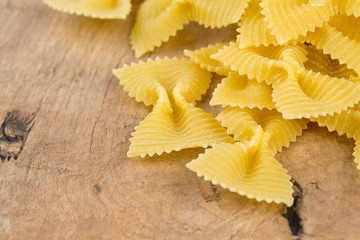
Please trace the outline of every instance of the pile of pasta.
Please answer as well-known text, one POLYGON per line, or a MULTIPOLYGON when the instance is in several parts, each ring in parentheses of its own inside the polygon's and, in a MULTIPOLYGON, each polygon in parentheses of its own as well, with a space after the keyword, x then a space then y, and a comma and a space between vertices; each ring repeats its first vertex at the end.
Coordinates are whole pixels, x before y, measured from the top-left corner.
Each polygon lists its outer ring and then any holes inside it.
MULTIPOLYGON (((158 47, 191 20, 208 27, 221 27, 235 23, 239 25, 236 41, 208 46, 195 51, 184 50, 186 58, 160 59, 141 61, 113 71, 131 97, 154 109, 136 128, 132 135, 128 156, 132 157, 168 153, 187 148, 199 147, 208 148, 198 158, 185 165, 200 176, 231 191, 258 201, 293 204, 291 177, 274 156, 301 135, 311 121, 355 140, 354 158, 360 170, 360 56, 360 0, 149 0, 145 0, 140 6, 130 38, 137 58, 158 47), (195 105, 209 87, 213 72, 224 77, 214 92, 209 105, 220 105, 225 108, 216 118, 195 105)), ((80 0, 75 2, 100 2, 108 4, 113 1, 80 0)))

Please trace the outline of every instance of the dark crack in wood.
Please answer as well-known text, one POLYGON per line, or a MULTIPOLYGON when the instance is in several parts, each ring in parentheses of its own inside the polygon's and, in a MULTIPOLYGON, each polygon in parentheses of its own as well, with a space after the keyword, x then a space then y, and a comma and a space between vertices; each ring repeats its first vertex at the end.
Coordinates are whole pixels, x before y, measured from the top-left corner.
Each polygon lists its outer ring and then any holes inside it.
POLYGON ((34 120, 36 116, 37 112, 31 114, 25 113, 20 112, 22 111, 16 110, 12 110, 14 111, 8 112, 1 126, 0 131, 0 159, 3 161, 12 159, 12 158, 16 160, 22 151, 28 135, 34 123, 34 120))
POLYGON ((220 201, 221 199, 221 194, 217 186, 214 185, 210 182, 211 183, 207 182, 203 184, 201 188, 202 188, 201 190, 202 196, 205 201, 205 202, 220 201))
POLYGON ((93 185, 93 190, 94 188, 95 193, 99 193, 103 190, 101 188, 98 184, 94 184, 96 185, 93 185))
POLYGON ((291 178, 291 182, 293 183, 294 192, 293 197, 294 195, 294 203, 291 207, 287 207, 284 214, 283 215, 287 220, 291 231, 294 236, 298 236, 299 238, 297 239, 300 239, 301 234, 303 233, 302 220, 300 216, 300 211, 299 207, 302 200, 302 197, 303 189, 299 183, 295 180, 291 178))

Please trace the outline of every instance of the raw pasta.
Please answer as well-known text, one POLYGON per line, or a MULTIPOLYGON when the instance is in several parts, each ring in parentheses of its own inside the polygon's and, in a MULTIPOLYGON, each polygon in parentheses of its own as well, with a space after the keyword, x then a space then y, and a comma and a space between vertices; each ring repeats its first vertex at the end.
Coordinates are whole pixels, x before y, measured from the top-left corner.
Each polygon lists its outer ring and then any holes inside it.
POLYGON ((326 75, 322 75, 311 71, 304 70, 295 76, 290 77, 284 81, 277 83, 273 85, 273 99, 276 109, 282 113, 284 118, 290 119, 301 118, 306 118, 330 115, 340 112, 354 106, 360 99, 360 86, 350 81, 344 79, 332 78, 326 75))
POLYGON ((282 147, 289 147, 290 142, 294 142, 297 136, 302 135, 302 130, 307 128, 307 124, 308 120, 304 119, 298 120, 289 120, 282 118, 282 114, 274 110, 261 109, 234 108, 228 107, 216 117, 226 129, 227 128, 228 133, 234 135, 234 139, 237 141, 249 141, 251 137, 256 135, 256 132, 260 129, 268 136, 269 140, 267 143, 272 153, 281 152, 282 147))
POLYGON ((44 0, 45 3, 50 7, 56 10, 64 12, 96 18, 107 19, 125 19, 129 13, 131 9, 131 0, 44 0))
POLYGON ((239 27, 237 30, 240 33, 237 37, 237 42, 240 48, 244 48, 252 46, 258 47, 259 46, 279 45, 279 44, 275 36, 276 35, 272 35, 270 30, 269 30, 265 21, 265 16, 261 12, 262 8, 260 6, 260 0, 252 0, 249 7, 246 10, 240 22, 238 23, 239 27))
POLYGON ((355 17, 359 17, 360 15, 360 2, 357 0, 333 0, 333 8, 341 14, 354 15, 355 17))
POLYGON ((276 46, 239 48, 237 44, 231 42, 230 46, 226 46, 211 57, 230 67, 232 71, 236 71, 241 75, 247 75, 249 79, 256 79, 260 82, 265 82, 272 85, 272 99, 275 104, 275 108, 287 119, 296 119, 332 115, 353 106, 360 100, 360 86, 350 81, 312 72, 311 63, 306 66, 311 70, 306 70, 304 64, 309 59, 305 56, 308 54, 307 49, 311 50, 311 46, 297 45, 276 46))
POLYGON ((153 111, 137 126, 130 140, 131 144, 128 153, 129 157, 139 156, 144 157, 147 155, 151 156, 155 153, 159 155, 165 152, 178 151, 185 148, 200 147, 206 147, 221 143, 232 143, 233 139, 227 135, 226 131, 210 114, 199 108, 195 107, 195 101, 199 100, 209 86, 210 80, 210 73, 202 69, 190 61, 185 59, 159 59, 140 63, 124 67, 118 70, 114 70, 114 74, 119 78, 126 91, 139 102, 143 102, 147 105, 154 105, 153 111))
POLYGON ((284 44, 292 40, 299 38, 299 36, 304 36, 308 32, 314 31, 315 27, 322 26, 329 18, 335 14, 334 11, 332 2, 327 0, 312 0, 308 1, 300 0, 262 0, 260 5, 263 9, 262 14, 266 17, 264 19, 272 33, 280 44, 284 44))
POLYGON ((162 43, 168 41, 170 36, 175 36, 177 31, 183 29, 183 26, 191 21, 195 21, 202 24, 206 27, 210 26, 210 28, 227 26, 232 23, 237 23, 242 15, 250 0, 227 0, 226 2, 222 0, 147 0, 141 5, 137 14, 136 21, 130 36, 133 49, 137 58, 149 51, 152 51, 155 47, 159 47, 162 43))
POLYGON ((235 140, 240 141, 234 144, 224 144, 216 146, 212 149, 208 150, 197 159, 186 165, 191 170, 197 172, 198 176, 204 176, 205 180, 211 180, 213 184, 219 184, 223 187, 240 194, 261 201, 281 203, 282 202, 291 207, 293 201, 291 183, 286 171, 274 157, 275 153, 280 150, 284 146, 289 146, 290 141, 294 141, 302 132, 306 127, 306 120, 284 120, 278 112, 274 111, 253 109, 249 110, 237 108, 227 108, 217 117, 228 130, 228 134, 234 134, 235 140))
MULTIPOLYGON (((130 38, 137 58, 165 42, 191 20, 208 27, 222 27, 235 22, 239 27, 236 42, 221 43, 193 51, 184 50, 184 54, 191 59, 157 59, 130 65, 114 71, 126 91, 139 102, 153 106, 153 110, 135 129, 130 142, 129 157, 152 155, 195 147, 213 147, 188 164, 188 168, 213 183, 258 201, 284 203, 289 206, 293 203, 291 178, 274 156, 297 138, 307 126, 308 119, 355 140, 354 156, 360 170, 360 76, 360 1, 349 0, 155 0, 145 0, 140 6, 130 38), (194 105, 209 88, 211 76, 210 71, 225 76, 215 90, 209 105, 220 105, 227 108, 215 118, 194 105)), ((46 0, 49 5, 60 10, 101 18, 125 18, 130 9, 130 1, 92 0, 65 1, 46 0)))
POLYGON ((288 72, 291 72, 293 67, 300 68, 302 68, 302 63, 306 61, 306 51, 301 47, 296 45, 280 46, 270 46, 266 47, 262 46, 258 47, 251 47, 242 49, 235 43, 231 43, 230 46, 226 46, 217 53, 212 55, 211 57, 221 62, 226 66, 230 67, 232 71, 236 71, 241 75, 247 75, 251 79, 255 79, 260 82, 264 81, 268 84, 271 84, 279 80, 285 80, 288 76, 288 72), (290 61, 286 62, 287 61, 290 57, 290 61), (293 63, 293 66, 289 65, 293 63))
POLYGON ((350 69, 344 64, 340 64, 337 59, 332 59, 329 54, 324 54, 323 51, 317 49, 312 45, 308 45, 306 49, 308 53, 306 56, 308 60, 304 63, 304 67, 308 70, 311 70, 315 72, 318 72, 324 75, 327 75, 331 77, 344 78, 348 80, 352 80, 356 82, 358 75, 354 70, 350 69))
POLYGON ((259 82, 255 80, 250 80, 245 76, 241 76, 236 72, 230 72, 229 76, 223 79, 221 84, 218 85, 213 94, 213 96, 210 102, 210 105, 222 105, 223 107, 228 106, 244 108, 246 107, 251 108, 257 108, 261 109, 265 108, 272 109, 276 106, 272 100, 272 87, 268 85, 264 82, 259 82))
POLYGON ((201 50, 193 51, 185 50, 184 52, 185 56, 187 56, 194 62, 200 65, 200 67, 205 69, 210 72, 214 72, 220 75, 228 75, 230 71, 230 67, 225 65, 221 62, 214 59, 210 58, 211 55, 217 53, 217 51, 223 48, 229 44, 225 43, 221 43, 219 44, 214 45, 210 45, 207 47, 199 49, 201 50))
POLYGON ((292 190, 292 184, 290 181, 290 177, 280 163, 273 158, 269 152, 265 150, 263 146, 249 146, 251 145, 238 142, 234 144, 224 144, 218 145, 211 149, 207 149, 204 155, 202 154, 196 159, 186 165, 189 169, 197 173, 198 176, 204 176, 204 180, 211 180, 213 184, 218 184, 223 187, 239 194, 258 201, 274 202, 279 203, 284 203, 290 206, 293 204, 292 190))
POLYGON ((316 48, 323 50, 325 54, 330 54, 333 59, 338 59, 341 64, 347 64, 348 67, 355 70, 359 75, 360 71, 360 19, 353 16, 341 15, 337 15, 332 17, 329 22, 325 24, 322 28, 316 28, 315 32, 309 32, 306 37, 306 41, 316 46, 316 48))

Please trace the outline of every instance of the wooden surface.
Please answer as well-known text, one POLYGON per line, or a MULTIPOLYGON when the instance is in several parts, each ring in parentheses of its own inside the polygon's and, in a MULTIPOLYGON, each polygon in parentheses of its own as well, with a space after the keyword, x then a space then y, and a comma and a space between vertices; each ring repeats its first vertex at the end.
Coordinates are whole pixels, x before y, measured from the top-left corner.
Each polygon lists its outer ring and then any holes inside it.
MULTIPOLYGON (((126 155, 129 145, 128 139, 133 129, 146 115, 150 109, 130 98, 118 84, 118 80, 112 75, 111 70, 136 60, 129 44, 129 35, 139 1, 135 1, 131 14, 126 21, 96 20, 56 12, 48 8, 38 0, 0 0, 0 124, 3 123, 0 136, 0 154, 4 160, 0 162, 0 239, 234 239, 360 239, 360 177, 352 158, 353 141, 312 124, 300 139, 276 157, 298 184, 296 207, 288 209, 281 205, 260 203, 245 198, 204 181, 186 168, 185 164, 205 150, 199 149, 185 150, 160 157, 127 159, 126 155)), ((205 29, 193 22, 161 48, 143 58, 162 56, 182 56, 183 49, 195 49, 211 43, 226 41, 235 38, 235 26, 216 30, 205 29)), ((222 109, 208 106, 211 93, 221 77, 215 77, 211 88, 198 105, 215 115, 222 109)))

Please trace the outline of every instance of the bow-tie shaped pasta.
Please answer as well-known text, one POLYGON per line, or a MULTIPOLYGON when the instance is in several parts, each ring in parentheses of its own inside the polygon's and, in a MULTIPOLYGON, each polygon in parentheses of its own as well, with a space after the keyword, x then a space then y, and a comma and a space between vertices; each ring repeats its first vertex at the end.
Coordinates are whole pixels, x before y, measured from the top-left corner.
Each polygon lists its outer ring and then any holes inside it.
POLYGON ((240 33, 237 37, 237 42, 240 48, 244 48, 252 46, 256 46, 257 47, 261 45, 267 46, 270 45, 280 45, 276 39, 275 35, 271 34, 271 30, 267 28, 267 24, 265 21, 265 16, 261 13, 262 9, 260 5, 261 0, 252 0, 249 5, 241 19, 241 20, 238 24, 240 28, 236 30, 240 33))
POLYGON ((307 126, 307 120, 284 120, 279 113, 275 111, 253 109, 251 110, 236 108, 226 108, 217 118, 228 130, 228 134, 234 134, 235 139, 240 142, 233 144, 224 144, 218 145, 211 149, 206 150, 205 154, 201 154, 198 158, 187 164, 187 167, 191 170, 197 172, 198 176, 204 176, 205 180, 210 180, 215 184, 220 184, 221 186, 239 194, 261 201, 281 203, 281 202, 291 206, 293 202, 292 191, 292 184, 286 170, 281 165, 274 157, 276 153, 284 146, 288 147, 290 142, 295 140, 307 126))
POLYGON ((256 79, 260 82, 264 81, 268 84, 272 84, 276 81, 286 79, 290 71, 291 73, 293 66, 299 69, 303 67, 302 63, 306 61, 306 52, 303 47, 297 45, 279 46, 272 46, 264 47, 266 46, 243 48, 239 48, 236 43, 232 43, 228 46, 226 46, 210 57, 221 62, 226 66, 229 66, 232 71, 237 71, 241 75, 246 75, 251 79, 256 79))
POLYGON ((168 41, 170 36, 175 36, 177 31, 183 29, 183 26, 191 21, 195 21, 208 27, 209 25, 211 28, 227 26, 232 23, 237 23, 248 5, 249 0, 229 0, 225 1, 221 0, 146 0, 140 7, 137 15, 135 24, 130 36, 133 49, 137 58, 149 51, 152 51, 155 47, 159 47, 162 43, 168 41))
POLYGON ((314 32, 315 27, 322 26, 329 18, 335 14, 333 6, 332 0, 261 0, 260 6, 264 9, 260 12, 265 16, 264 20, 279 44, 284 44, 292 40, 297 39, 301 36, 305 36, 307 32, 314 32))
POLYGON ((131 144, 128 154, 129 157, 161 154, 164 152, 178 151, 185 148, 200 147, 206 147, 221 143, 232 143, 233 139, 227 134, 225 129, 220 124, 212 115, 199 108, 195 107, 195 101, 201 99, 201 95, 205 93, 209 86, 210 82, 211 74, 201 68, 197 65, 186 59, 157 59, 126 66, 118 70, 114 70, 114 74, 120 79, 120 84, 124 86, 124 90, 129 92, 130 96, 135 98, 139 102, 144 102, 145 106, 154 105, 153 111, 137 126, 130 140, 131 144))
POLYGON ((131 8, 131 0, 45 0, 44 2, 50 7, 56 10, 70 13, 80 15, 88 16, 93 18, 110 19, 125 19, 129 13, 131 8))
POLYGON ((360 107, 359 105, 354 108, 343 112, 340 114, 334 114, 333 116, 329 116, 316 118, 311 118, 311 121, 318 122, 319 126, 326 126, 330 132, 335 131, 341 136, 345 133, 348 138, 353 138, 355 141, 355 146, 353 155, 355 158, 354 162, 358 164, 357 169, 360 169, 360 127, 359 129, 360 123, 360 107))
POLYGON ((225 75, 229 77, 223 79, 221 84, 218 85, 213 94, 213 97, 210 102, 210 106, 217 105, 245 108, 244 107, 263 109, 262 108, 272 109, 275 107, 272 98, 272 87, 263 82, 259 82, 255 80, 250 80, 245 76, 240 76, 235 72, 231 72, 229 66, 226 66, 220 61, 210 58, 211 55, 216 53, 229 44, 218 44, 209 46, 196 51, 191 51, 185 50, 184 54, 190 58, 201 67, 211 72, 215 72, 220 75, 225 75))
POLYGON ((284 118, 291 119, 306 117, 306 118, 330 115, 340 112, 354 106, 360 99, 360 86, 348 80, 336 78, 314 72, 305 68, 304 64, 307 60, 305 47, 293 45, 281 46, 268 46, 252 47, 241 49, 234 42, 210 57, 212 57, 230 67, 232 71, 237 71, 241 75, 246 75, 251 79, 255 78, 260 82, 264 81, 268 84, 272 84, 273 90, 272 96, 277 110, 282 113, 284 118))
POLYGON ((355 17, 359 17, 360 15, 360 2, 357 0, 332 0, 333 2, 333 8, 341 14, 345 14, 351 16, 349 15, 354 15, 355 17))
POLYGON ((360 73, 360 19, 355 17, 354 15, 346 16, 348 15, 336 15, 331 18, 329 22, 322 27, 316 28, 315 32, 309 32, 305 38, 307 42, 308 42, 316 46, 316 48, 323 50, 325 54, 330 54, 333 59, 339 59, 339 62, 343 64, 347 64, 348 67, 355 70, 359 75, 360 73))
POLYGON ((184 51, 184 55, 188 57, 202 68, 205 69, 210 72, 214 72, 220 75, 225 75, 227 76, 231 70, 229 66, 226 66, 221 62, 214 59, 210 58, 210 56, 216 53, 221 49, 228 45, 228 43, 221 43, 214 45, 210 45, 208 46, 195 51, 191 51, 187 50, 184 51))
POLYGON ((264 82, 259 82, 253 79, 248 79, 246 75, 241 76, 236 72, 230 72, 227 78, 222 79, 222 82, 218 85, 213 94, 213 96, 210 102, 210 106, 217 105, 222 105, 223 107, 227 106, 244 108, 246 107, 251 109, 255 108, 264 109, 262 108, 270 109, 274 109, 275 105, 272 99, 272 87, 268 85, 264 82))
POLYGON ((356 82, 355 78, 359 76, 354 70, 350 69, 344 64, 340 64, 337 59, 332 59, 330 55, 322 53, 324 52, 317 49, 312 45, 305 46, 308 53, 306 56, 307 60, 304 64, 304 67, 309 70, 320 73, 324 75, 329 75, 330 77, 343 78, 356 82))

